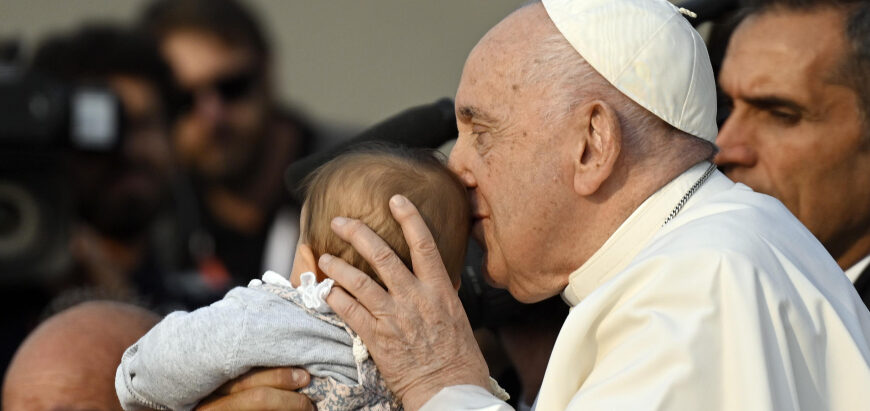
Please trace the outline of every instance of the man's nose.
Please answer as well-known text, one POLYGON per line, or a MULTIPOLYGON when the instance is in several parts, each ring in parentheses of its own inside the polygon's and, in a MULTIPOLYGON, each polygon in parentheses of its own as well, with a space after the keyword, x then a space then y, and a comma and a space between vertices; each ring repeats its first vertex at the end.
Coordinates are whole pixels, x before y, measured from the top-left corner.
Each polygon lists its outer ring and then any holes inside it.
POLYGON ((210 123, 215 123, 221 120, 226 114, 225 102, 221 98, 214 90, 208 90, 199 93, 197 97, 195 113, 197 117, 210 123))
POLYGON ((752 144, 753 138, 752 132, 750 127, 741 126, 740 117, 732 116, 723 125, 717 137, 716 141, 719 151, 714 160, 717 165, 725 167, 754 167, 758 160, 758 156, 756 151, 752 144))
POLYGON ((459 137, 451 150, 448 160, 448 166, 451 171, 459 177, 463 184, 469 187, 474 187, 476 183, 468 167, 468 158, 469 150, 464 138, 459 137))

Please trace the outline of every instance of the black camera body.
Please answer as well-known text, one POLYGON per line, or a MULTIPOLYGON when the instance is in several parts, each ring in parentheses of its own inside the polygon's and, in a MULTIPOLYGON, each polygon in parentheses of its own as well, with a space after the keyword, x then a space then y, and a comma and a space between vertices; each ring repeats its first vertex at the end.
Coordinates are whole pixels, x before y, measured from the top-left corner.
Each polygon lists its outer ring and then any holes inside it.
POLYGON ((95 84, 70 85, 39 74, 22 71, 13 66, 0 66, 0 285, 39 284, 49 283, 65 272, 70 263, 68 247, 72 209, 68 173, 65 166, 65 154, 75 150, 106 152, 116 150, 120 145, 123 117, 120 99, 108 87, 95 84))
POLYGON ((110 151, 118 147, 121 134, 122 111, 119 99, 108 87, 98 84, 69 85, 40 74, 21 71, 14 67, 0 67, 0 148, 7 150, 53 150, 74 149, 94 151, 110 151))

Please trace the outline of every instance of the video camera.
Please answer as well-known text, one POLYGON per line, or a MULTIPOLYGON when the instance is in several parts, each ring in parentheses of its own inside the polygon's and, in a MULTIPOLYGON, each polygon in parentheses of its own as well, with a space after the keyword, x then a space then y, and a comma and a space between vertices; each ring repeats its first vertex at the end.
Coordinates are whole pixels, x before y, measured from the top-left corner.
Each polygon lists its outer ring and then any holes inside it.
POLYGON ((43 284, 62 274, 69 265, 68 244, 72 208, 64 156, 71 151, 87 151, 104 152, 117 150, 120 145, 123 117, 123 111, 119 98, 107 86, 98 84, 69 84, 23 69, 16 63, 17 49, 16 44, 2 44, 0 48, 0 285, 43 284))

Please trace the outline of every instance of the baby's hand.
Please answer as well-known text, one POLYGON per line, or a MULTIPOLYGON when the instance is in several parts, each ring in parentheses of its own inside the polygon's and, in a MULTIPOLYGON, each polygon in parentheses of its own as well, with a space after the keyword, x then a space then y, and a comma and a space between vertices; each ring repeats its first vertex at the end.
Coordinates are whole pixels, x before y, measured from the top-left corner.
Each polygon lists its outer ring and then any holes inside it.
POLYGON ((297 368, 258 368, 250 371, 220 387, 200 404, 196 409, 199 411, 248 410, 301 411, 315 411, 314 406, 306 396, 294 391, 308 385, 310 381, 310 376, 305 370, 297 368))

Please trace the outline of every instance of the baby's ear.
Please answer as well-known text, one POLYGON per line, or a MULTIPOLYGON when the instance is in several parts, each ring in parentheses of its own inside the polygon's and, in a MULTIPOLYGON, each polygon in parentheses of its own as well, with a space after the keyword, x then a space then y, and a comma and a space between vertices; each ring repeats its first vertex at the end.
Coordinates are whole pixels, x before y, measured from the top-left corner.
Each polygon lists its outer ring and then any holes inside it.
POLYGON ((297 248, 297 257, 294 266, 299 263, 300 270, 296 270, 294 267, 294 271, 298 271, 299 275, 304 272, 311 272, 315 273, 318 282, 322 281, 328 277, 320 269, 317 263, 317 256, 315 256, 311 247, 306 244, 300 243, 297 248))
POLYGON ((296 259, 295 264, 299 264, 299 269, 293 271, 306 272, 318 272, 317 262, 313 252, 311 248, 306 244, 300 243, 297 248, 296 255, 296 259))

